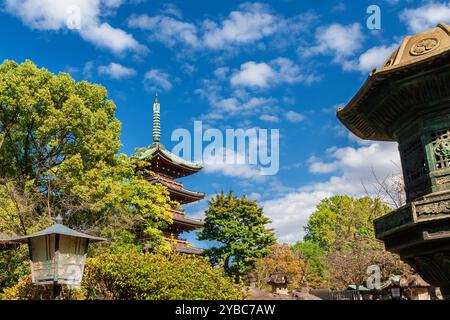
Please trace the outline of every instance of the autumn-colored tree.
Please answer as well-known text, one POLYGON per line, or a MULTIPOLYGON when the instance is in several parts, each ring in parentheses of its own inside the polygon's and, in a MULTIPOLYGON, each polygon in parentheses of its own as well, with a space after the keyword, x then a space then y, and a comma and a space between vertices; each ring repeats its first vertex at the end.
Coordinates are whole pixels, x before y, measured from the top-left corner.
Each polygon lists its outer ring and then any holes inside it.
POLYGON ((244 195, 241 199, 235 196, 231 192, 226 195, 222 193, 208 201, 209 207, 205 213, 205 219, 203 229, 198 235, 198 240, 206 240, 213 241, 213 246, 205 250, 205 254, 210 260, 213 265, 217 265, 222 264, 227 275, 231 276, 238 280, 242 274, 254 268, 256 260, 264 256, 270 252, 269 246, 275 243, 275 238, 272 232, 267 226, 271 221, 263 215, 263 209, 257 205, 256 201, 249 200, 244 195))
POLYGON ((293 287, 297 287, 301 284, 301 280, 304 273, 304 263, 288 244, 275 244, 270 247, 271 252, 256 262, 256 267, 254 273, 255 274, 258 287, 262 288, 267 286, 267 281, 271 275, 277 272, 281 272, 293 278, 293 287))
POLYGON ((349 242, 344 241, 340 241, 336 244, 337 248, 327 256, 327 266, 330 271, 329 284, 332 289, 345 289, 349 284, 365 285, 370 275, 368 266, 377 266, 381 272, 380 276, 382 281, 388 280, 391 275, 407 275, 412 274, 413 270, 406 264, 401 261, 398 256, 386 251, 382 243, 374 239, 370 236, 364 235, 356 235, 353 241, 349 242))

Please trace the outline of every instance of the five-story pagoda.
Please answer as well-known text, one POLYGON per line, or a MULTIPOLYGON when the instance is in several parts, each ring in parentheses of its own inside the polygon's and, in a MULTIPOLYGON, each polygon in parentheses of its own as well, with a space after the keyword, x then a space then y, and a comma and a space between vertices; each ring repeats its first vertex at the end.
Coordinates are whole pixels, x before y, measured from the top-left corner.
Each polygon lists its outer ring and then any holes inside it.
MULTIPOLYGON (((177 202, 181 205, 194 202, 204 198, 204 194, 185 189, 182 183, 175 180, 198 172, 202 169, 202 165, 187 161, 177 156, 165 148, 160 142, 160 106, 157 94, 153 106, 153 143, 147 148, 137 155, 138 158, 145 161, 148 165, 147 169, 153 172, 155 175, 145 175, 145 179, 151 183, 159 183, 167 187, 171 199, 177 202)), ((181 207, 175 207, 170 209, 173 215, 173 223, 167 229, 163 231, 165 239, 171 244, 172 248, 182 253, 197 254, 201 254, 203 250, 195 247, 179 237, 180 233, 197 229, 202 226, 203 222, 189 217, 185 213, 181 207)))

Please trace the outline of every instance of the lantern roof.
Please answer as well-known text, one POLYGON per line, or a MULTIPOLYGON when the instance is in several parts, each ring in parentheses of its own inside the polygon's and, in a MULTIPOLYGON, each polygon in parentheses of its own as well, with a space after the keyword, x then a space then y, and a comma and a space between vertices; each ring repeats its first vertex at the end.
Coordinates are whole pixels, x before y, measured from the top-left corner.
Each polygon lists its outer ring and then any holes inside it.
POLYGON ((14 241, 26 243, 28 239, 55 234, 57 234, 74 237, 89 239, 90 242, 106 241, 108 239, 93 236, 73 230, 61 224, 59 219, 57 219, 57 222, 53 225, 43 230, 33 233, 29 235, 22 236, 12 237, 7 240, 14 241))
POLYGON ((385 62, 382 66, 373 70, 361 88, 346 106, 337 110, 337 116, 345 126, 351 130, 354 134, 363 139, 386 141, 395 141, 394 133, 385 131, 391 124, 389 120, 398 118, 406 111, 402 110, 385 110, 393 117, 377 116, 380 110, 390 108, 387 103, 383 103, 382 96, 389 91, 400 89, 396 83, 412 74, 420 78, 420 71, 429 70, 433 67, 447 64, 450 56, 450 25, 440 23, 436 27, 414 35, 405 37, 398 47, 385 62), (372 120, 371 116, 378 117, 372 120))
POLYGON ((400 68, 406 68, 412 65, 423 62, 425 60, 429 60, 449 50, 450 50, 450 25, 439 23, 436 27, 414 35, 405 37, 400 44, 400 45, 385 62, 382 67, 377 68, 371 73, 374 75, 382 73, 386 74, 400 68))

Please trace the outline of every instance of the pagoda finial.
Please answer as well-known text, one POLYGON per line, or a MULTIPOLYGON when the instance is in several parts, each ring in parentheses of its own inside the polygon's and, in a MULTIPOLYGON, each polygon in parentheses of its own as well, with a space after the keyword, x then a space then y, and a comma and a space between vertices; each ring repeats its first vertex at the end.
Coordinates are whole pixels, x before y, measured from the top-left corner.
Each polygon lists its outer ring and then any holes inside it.
POLYGON ((158 99, 158 92, 157 94, 156 92, 155 99, 153 106, 153 143, 159 143, 160 141, 160 105, 158 99))

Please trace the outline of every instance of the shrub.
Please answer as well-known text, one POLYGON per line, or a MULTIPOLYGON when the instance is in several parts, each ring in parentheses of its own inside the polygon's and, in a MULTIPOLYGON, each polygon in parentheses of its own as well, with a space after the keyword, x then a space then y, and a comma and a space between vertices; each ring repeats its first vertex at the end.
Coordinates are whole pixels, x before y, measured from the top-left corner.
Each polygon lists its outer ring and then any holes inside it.
POLYGON ((130 252, 123 254, 105 254, 90 259, 87 264, 83 286, 85 296, 89 299, 139 299, 162 300, 182 299, 197 300, 232 299, 243 299, 242 289, 234 285, 225 277, 221 271, 210 266, 207 260, 201 257, 190 256, 175 253, 167 256, 147 253, 130 252))
MULTIPOLYGON (((221 300, 244 299, 242 288, 233 284, 230 279, 223 275, 223 271, 213 268, 205 258, 185 255, 175 253, 168 256, 132 251, 131 252, 114 254, 106 253, 87 260, 84 277, 81 290, 69 290, 64 287, 60 299, 69 299, 150 300, 172 300, 176 299, 189 300, 221 300)), ((41 299, 51 299, 51 286, 39 286, 31 284, 31 276, 24 277, 15 285, 4 290, 3 299, 7 300, 28 299, 32 300, 41 299)))
MULTIPOLYGON (((31 282, 31 275, 26 275, 17 282, 14 286, 4 289, 4 293, 0 296, 2 300, 47 300, 51 299, 52 289, 51 285, 46 286, 36 285, 31 282)), ((64 285, 60 295, 60 299, 69 300, 76 300, 83 299, 82 290, 70 290, 66 287, 64 285)))

